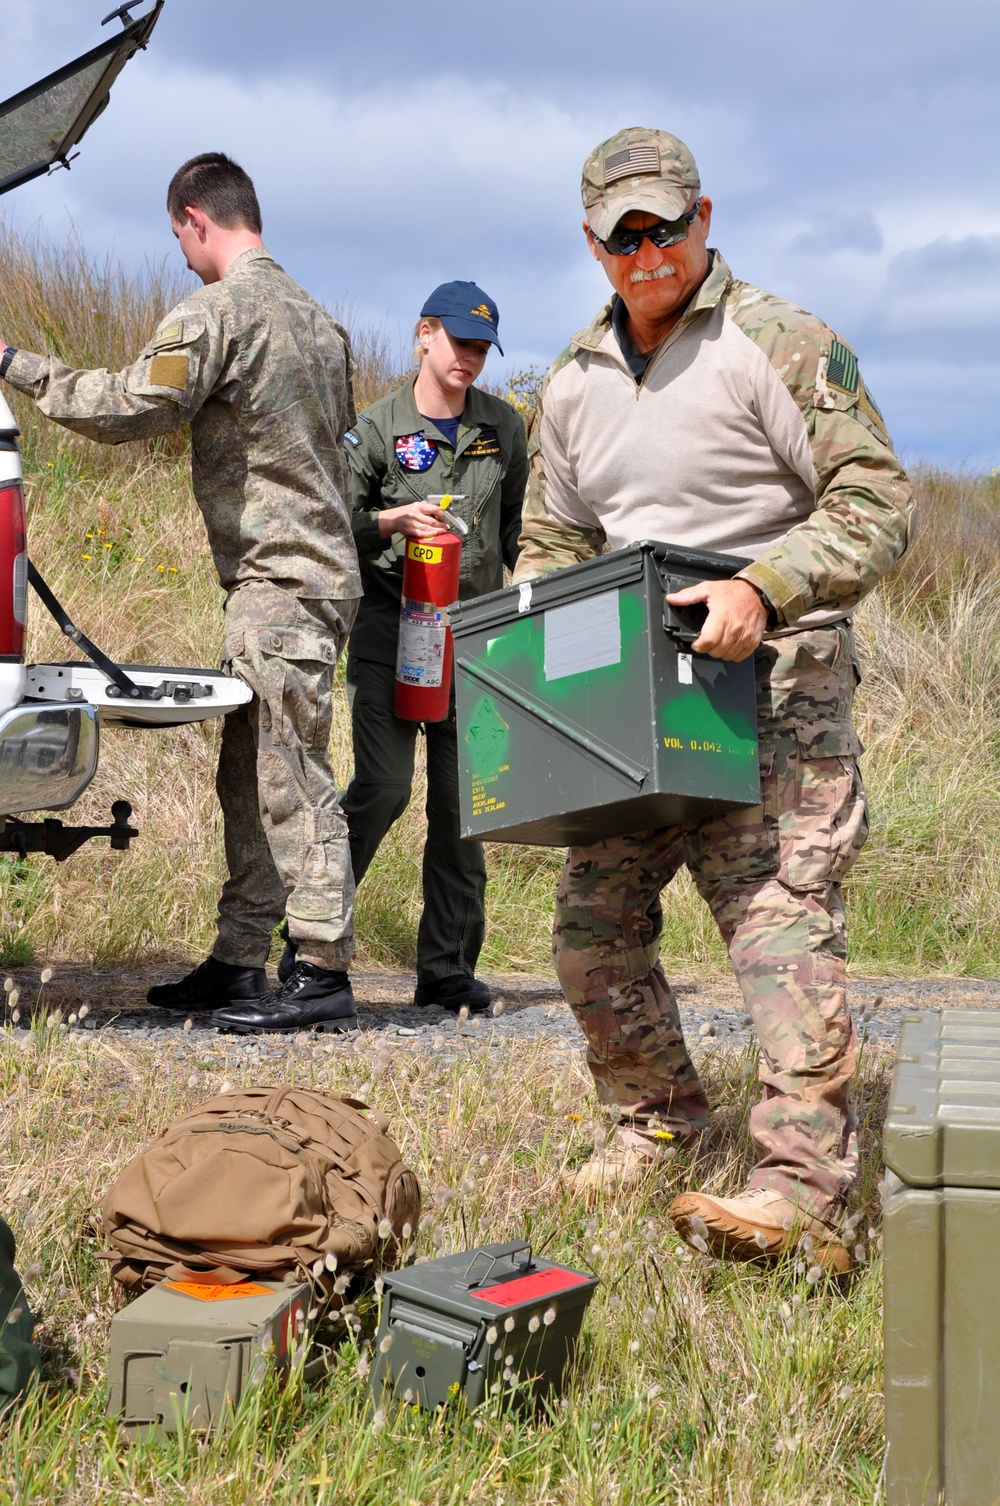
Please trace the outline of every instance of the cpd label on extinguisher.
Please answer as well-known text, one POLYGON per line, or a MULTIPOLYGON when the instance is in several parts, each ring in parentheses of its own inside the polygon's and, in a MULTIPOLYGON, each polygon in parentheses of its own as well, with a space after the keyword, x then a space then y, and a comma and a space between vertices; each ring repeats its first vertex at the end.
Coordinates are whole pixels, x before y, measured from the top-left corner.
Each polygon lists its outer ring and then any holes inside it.
POLYGON ((408 558, 424 564, 437 564, 442 562, 444 552, 442 547, 423 544, 414 540, 408 542, 406 553, 408 558))
POLYGON ((439 687, 442 683, 448 619, 445 609, 432 609, 430 603, 414 603, 404 598, 400 618, 396 672, 396 679, 406 685, 426 687, 439 687))

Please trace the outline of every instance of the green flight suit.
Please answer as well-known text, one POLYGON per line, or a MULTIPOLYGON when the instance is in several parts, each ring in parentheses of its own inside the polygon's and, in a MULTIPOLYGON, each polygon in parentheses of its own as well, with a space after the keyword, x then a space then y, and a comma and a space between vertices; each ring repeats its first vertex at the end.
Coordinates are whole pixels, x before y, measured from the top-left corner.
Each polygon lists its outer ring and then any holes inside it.
POLYGON ((27 1387, 39 1370, 40 1356, 38 1347, 31 1342, 36 1319, 29 1308, 23 1287, 14 1265, 15 1251, 14 1236, 5 1221, 0 1218, 0 1412, 6 1409, 27 1387))
MULTIPOLYGON (((388 541, 379 535, 377 512, 446 492, 464 497, 450 509, 470 526, 462 547, 459 599, 466 599, 501 587, 504 564, 515 564, 528 465, 524 424, 510 404, 470 387, 455 446, 416 409, 412 379, 371 406, 345 436, 354 505, 352 527, 360 561, 364 594, 350 640, 347 675, 351 691, 355 774, 344 799, 355 882, 360 882, 387 831, 407 807, 411 792, 417 724, 392 714, 403 567, 403 542, 398 534, 388 541)), ((481 843, 460 838, 456 728, 453 703, 447 721, 425 724, 428 769, 427 834, 423 857, 423 909, 417 937, 417 979, 424 986, 449 976, 474 973, 485 931, 485 863, 481 843)))

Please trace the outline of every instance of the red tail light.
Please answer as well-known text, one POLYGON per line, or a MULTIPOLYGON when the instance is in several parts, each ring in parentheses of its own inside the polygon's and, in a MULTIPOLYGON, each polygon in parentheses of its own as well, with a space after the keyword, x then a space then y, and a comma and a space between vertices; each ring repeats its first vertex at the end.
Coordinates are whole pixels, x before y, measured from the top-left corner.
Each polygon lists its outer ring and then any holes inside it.
POLYGON ((24 659, 27 580, 26 529, 22 485, 15 483, 0 488, 0 659, 24 659))

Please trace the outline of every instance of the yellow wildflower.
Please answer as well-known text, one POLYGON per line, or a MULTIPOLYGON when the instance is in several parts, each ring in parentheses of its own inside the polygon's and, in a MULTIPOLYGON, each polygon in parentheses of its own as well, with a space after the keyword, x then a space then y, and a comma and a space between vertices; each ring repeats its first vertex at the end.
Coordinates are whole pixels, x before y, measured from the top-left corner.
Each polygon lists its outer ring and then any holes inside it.
POLYGON ((661 1141, 665 1140, 668 1141, 676 1138, 675 1133, 662 1130, 658 1130, 654 1132, 653 1138, 661 1141))
POLYGON ((164 574, 166 567, 162 563, 157 565, 157 571, 164 574))
POLYGON ((582 1122, 584 1117, 582 1114, 568 1113, 564 1117, 571 1122, 582 1122))
POLYGON ((89 554, 85 553, 81 555, 81 559, 85 561, 90 561, 93 557, 89 554))
POLYGON ((169 567, 169 573, 178 573, 178 567, 169 567))

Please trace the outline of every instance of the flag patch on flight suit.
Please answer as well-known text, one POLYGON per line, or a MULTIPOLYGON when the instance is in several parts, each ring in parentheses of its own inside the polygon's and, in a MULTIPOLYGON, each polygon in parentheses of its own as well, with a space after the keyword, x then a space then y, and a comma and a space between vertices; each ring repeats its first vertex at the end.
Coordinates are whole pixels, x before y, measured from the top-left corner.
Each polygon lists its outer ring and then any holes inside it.
POLYGON ((467 458, 477 458, 501 455, 501 449, 495 429, 483 428, 462 455, 467 458))
POLYGON ((859 383, 859 375, 857 359, 853 351, 839 340, 834 339, 831 344, 827 373, 827 380, 851 394, 857 392, 859 383))
POLYGON ((189 361, 187 354, 156 354, 150 364, 148 381, 150 385, 165 387, 181 392, 185 392, 188 380, 189 361))
POLYGON ((433 464, 438 454, 438 448, 435 442, 427 440, 423 432, 419 431, 411 435, 396 436, 394 443, 395 453, 401 466, 408 471, 421 472, 428 470, 433 464))

